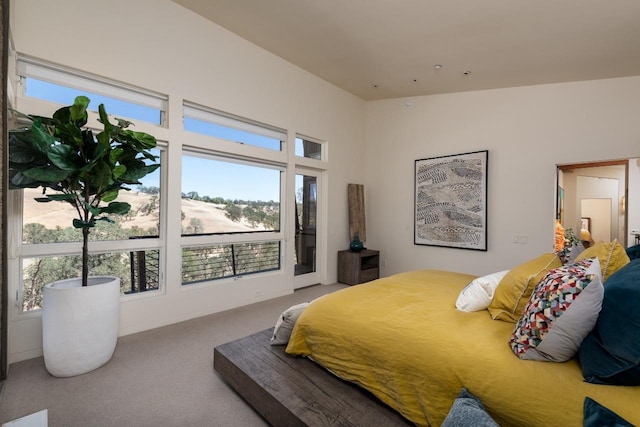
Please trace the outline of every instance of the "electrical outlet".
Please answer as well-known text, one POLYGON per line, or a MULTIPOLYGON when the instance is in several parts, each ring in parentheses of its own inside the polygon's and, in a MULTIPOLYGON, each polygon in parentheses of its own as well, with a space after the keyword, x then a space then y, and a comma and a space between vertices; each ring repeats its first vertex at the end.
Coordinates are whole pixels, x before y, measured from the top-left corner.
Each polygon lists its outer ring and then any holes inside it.
POLYGON ((528 244, 528 236, 526 235, 519 234, 515 234, 514 233, 512 242, 518 244, 528 244))

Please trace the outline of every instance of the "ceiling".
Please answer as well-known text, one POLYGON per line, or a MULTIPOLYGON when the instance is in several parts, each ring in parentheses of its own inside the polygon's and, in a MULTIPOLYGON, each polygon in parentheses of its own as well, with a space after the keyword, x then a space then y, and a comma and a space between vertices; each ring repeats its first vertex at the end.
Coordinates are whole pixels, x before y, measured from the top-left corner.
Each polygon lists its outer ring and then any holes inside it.
POLYGON ((640 75, 640 0, 172 0, 282 58, 365 100, 371 100, 509 87, 640 75))

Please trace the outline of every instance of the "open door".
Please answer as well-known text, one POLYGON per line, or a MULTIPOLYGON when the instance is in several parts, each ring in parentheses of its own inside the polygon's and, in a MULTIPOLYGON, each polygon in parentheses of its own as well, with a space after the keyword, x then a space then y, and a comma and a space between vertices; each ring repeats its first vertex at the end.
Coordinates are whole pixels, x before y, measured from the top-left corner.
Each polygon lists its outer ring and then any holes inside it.
POLYGON ((295 276, 294 285, 295 289, 319 283, 320 279, 317 269, 318 257, 318 223, 319 201, 320 174, 316 171, 297 169, 295 179, 295 276))

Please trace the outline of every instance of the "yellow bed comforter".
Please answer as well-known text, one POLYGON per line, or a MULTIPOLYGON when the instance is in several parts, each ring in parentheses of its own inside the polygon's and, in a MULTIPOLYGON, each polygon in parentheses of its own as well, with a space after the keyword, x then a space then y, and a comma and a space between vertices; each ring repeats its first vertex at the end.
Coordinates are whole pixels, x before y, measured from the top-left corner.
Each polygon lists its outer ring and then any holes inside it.
POLYGON ((417 425, 440 426, 461 388, 465 387, 480 399, 494 419, 502 426, 582 426, 584 397, 588 396, 640 427, 640 387, 605 386, 584 383, 577 359, 562 363, 519 360, 512 352, 508 343, 515 324, 491 319, 487 310, 470 313, 455 310, 455 301, 462 288, 475 277, 470 275, 434 270, 422 270, 400 274, 344 289, 320 298, 308 306, 298 319, 286 350, 289 354, 309 357, 341 378, 361 385, 417 425))

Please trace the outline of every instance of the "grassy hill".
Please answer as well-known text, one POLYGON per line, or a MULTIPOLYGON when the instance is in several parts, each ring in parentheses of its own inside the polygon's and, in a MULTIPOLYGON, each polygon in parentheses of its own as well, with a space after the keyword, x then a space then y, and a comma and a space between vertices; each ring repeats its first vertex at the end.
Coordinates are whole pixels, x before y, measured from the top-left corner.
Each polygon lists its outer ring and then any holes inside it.
MULTIPOLYGON (((181 210, 184 215, 182 222, 183 229, 190 225, 191 219, 196 218, 201 221, 205 233, 251 231, 262 229, 262 227, 253 227, 244 221, 234 222, 225 216, 224 205, 220 205, 187 199, 182 199, 181 210)), ((50 229, 57 227, 65 228, 71 226, 71 222, 76 214, 71 204, 57 202, 41 203, 37 202, 33 199, 42 195, 42 189, 25 189, 24 206, 24 223, 39 223, 50 229)), ((142 208, 152 203, 152 195, 134 191, 122 191, 117 201, 127 202, 132 205, 131 213, 135 214, 131 218, 121 222, 122 228, 131 228, 135 226, 145 229, 156 226, 157 220, 156 215, 141 212, 142 208)))

